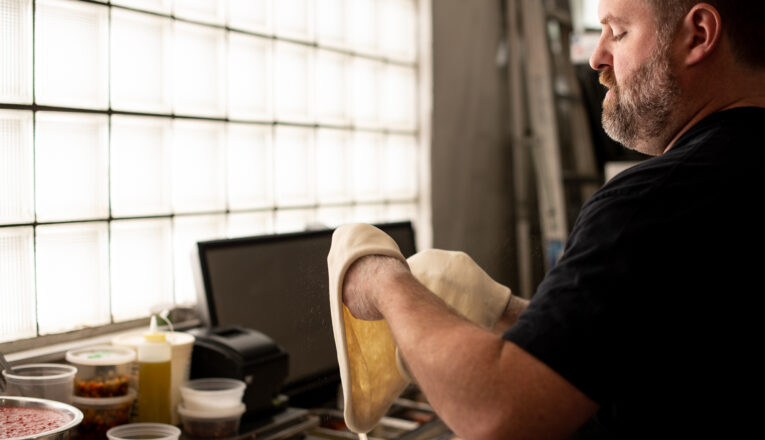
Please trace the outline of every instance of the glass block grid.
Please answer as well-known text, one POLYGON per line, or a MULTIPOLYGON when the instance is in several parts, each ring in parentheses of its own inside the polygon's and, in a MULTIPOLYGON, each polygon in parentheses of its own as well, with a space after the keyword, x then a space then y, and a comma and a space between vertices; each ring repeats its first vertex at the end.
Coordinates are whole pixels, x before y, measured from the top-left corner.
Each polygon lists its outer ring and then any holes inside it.
POLYGON ((379 222, 417 219, 419 158, 417 0, 116 0, 100 2, 73 0, 0 0, 0 247, 0 343, 138 318, 165 307, 194 304, 196 297, 190 257, 198 240, 294 231, 321 224, 331 227, 352 221, 379 222))

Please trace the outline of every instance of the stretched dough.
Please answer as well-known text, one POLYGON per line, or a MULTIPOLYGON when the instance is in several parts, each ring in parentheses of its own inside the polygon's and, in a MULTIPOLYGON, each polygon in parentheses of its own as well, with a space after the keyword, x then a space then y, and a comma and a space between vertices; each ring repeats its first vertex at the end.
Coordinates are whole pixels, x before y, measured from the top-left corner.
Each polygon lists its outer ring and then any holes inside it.
POLYGON ((385 414, 395 400, 412 380, 401 358, 385 321, 365 321, 354 318, 342 302, 342 289, 345 273, 352 263, 363 256, 375 254, 390 256, 407 262, 414 276, 453 309, 471 321, 487 329, 492 328, 503 314, 511 295, 510 289, 494 281, 466 253, 433 249, 423 251, 405 260, 394 240, 378 228, 365 224, 353 224, 340 227, 334 233, 328 259, 330 306, 344 399, 344 415, 347 427, 357 433, 368 433, 385 414))
POLYGON ((342 290, 345 273, 352 263, 363 256, 376 254, 390 256, 406 262, 394 240, 378 228, 365 224, 343 225, 334 232, 328 260, 330 307, 344 400, 344 418, 349 429, 357 433, 368 433, 385 414, 395 400, 409 384, 409 380, 401 375, 396 365, 396 347, 385 320, 367 321, 356 319, 342 302, 342 290))
POLYGON ((420 252, 412 256, 407 260, 412 273, 419 281, 467 319, 487 329, 493 328, 505 310, 511 295, 511 289, 495 281, 469 256, 465 253, 460 251, 449 251, 437 249, 428 249, 420 252))

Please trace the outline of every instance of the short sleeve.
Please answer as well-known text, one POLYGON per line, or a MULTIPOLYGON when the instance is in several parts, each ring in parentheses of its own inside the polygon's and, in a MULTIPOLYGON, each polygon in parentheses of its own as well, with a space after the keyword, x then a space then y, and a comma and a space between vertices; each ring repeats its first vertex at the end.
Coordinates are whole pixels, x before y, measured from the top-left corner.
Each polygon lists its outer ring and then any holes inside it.
POLYGON ((597 194, 582 210, 573 229, 562 257, 546 276, 526 311, 520 316, 518 322, 504 334, 504 338, 514 343, 550 367, 595 401, 601 403, 610 399, 610 394, 619 380, 619 364, 629 361, 630 352, 624 348, 633 343, 636 320, 628 299, 641 291, 646 280, 638 276, 643 256, 651 245, 641 238, 641 231, 651 227, 635 216, 640 208, 637 197, 632 192, 617 188, 597 194))

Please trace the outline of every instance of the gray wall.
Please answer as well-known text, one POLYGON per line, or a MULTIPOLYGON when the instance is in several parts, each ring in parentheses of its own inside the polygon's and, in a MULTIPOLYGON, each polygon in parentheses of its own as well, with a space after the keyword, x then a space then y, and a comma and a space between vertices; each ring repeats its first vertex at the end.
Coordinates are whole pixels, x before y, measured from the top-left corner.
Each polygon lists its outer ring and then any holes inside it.
POLYGON ((512 204, 512 185, 507 82, 506 71, 496 64, 497 51, 502 38, 502 13, 499 0, 434 0, 432 4, 433 14, 433 105, 431 167, 432 191, 433 244, 436 248, 466 251, 491 277, 515 290, 517 284, 512 204))

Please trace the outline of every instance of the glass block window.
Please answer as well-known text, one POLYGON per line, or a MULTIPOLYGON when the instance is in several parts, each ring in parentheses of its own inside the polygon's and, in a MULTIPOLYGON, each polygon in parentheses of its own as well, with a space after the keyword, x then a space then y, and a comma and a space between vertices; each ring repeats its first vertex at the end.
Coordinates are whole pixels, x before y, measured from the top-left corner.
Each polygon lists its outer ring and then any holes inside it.
POLYGON ((572 0, 571 5, 575 28, 581 30, 600 30, 602 26, 597 13, 598 4, 597 0, 572 0))
POLYGON ((116 323, 148 316, 155 309, 196 303, 190 256, 198 240, 296 231, 320 223, 330 227, 349 222, 417 221, 421 190, 418 186, 421 161, 419 106, 418 0, 0 0, 0 343, 116 323))

